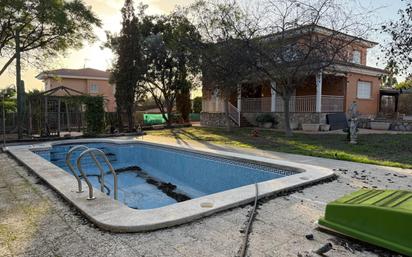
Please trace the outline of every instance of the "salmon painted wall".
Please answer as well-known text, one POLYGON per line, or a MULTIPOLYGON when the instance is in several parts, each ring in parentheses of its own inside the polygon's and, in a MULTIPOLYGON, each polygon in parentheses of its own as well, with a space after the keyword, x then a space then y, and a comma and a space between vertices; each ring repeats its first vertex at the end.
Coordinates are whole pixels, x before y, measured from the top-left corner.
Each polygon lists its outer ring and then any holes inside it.
POLYGON ((379 103, 379 91, 381 82, 378 77, 371 76, 358 74, 354 73, 348 73, 347 77, 346 98, 345 100, 346 104, 346 111, 348 111, 352 103, 352 102, 356 101, 358 105, 358 110, 361 115, 375 115, 378 113, 379 103), (361 99, 357 98, 357 90, 359 81, 370 82, 372 86, 371 89, 371 95, 370 99, 361 99))
POLYGON ((116 105, 113 86, 110 85, 107 80, 94 80, 82 79, 68 78, 64 78, 54 79, 50 78, 44 81, 46 90, 48 90, 56 87, 63 86, 88 94, 93 95, 100 95, 104 96, 105 100, 105 107, 106 111, 111 112, 115 112, 116 108, 116 105), (96 85, 98 91, 95 93, 91 91, 92 85, 96 85))
POLYGON ((110 112, 114 112, 115 111, 115 107, 114 86, 112 86, 105 80, 87 80, 87 84, 88 92, 91 95, 103 95, 105 99, 105 104, 106 110, 110 112), (98 89, 98 90, 97 94, 91 91, 92 85, 97 85, 98 89))

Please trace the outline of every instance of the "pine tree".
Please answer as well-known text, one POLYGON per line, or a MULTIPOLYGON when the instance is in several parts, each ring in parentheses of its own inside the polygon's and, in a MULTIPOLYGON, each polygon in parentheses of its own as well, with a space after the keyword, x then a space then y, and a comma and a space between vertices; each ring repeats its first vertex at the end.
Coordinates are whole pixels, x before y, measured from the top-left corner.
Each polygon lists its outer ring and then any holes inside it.
MULTIPOLYGON (((140 29, 140 20, 136 17, 133 5, 133 0, 125 0, 125 3, 121 11, 122 15, 122 28, 120 34, 115 36, 109 35, 109 41, 108 45, 112 48, 117 56, 117 58, 113 68, 111 81, 115 83, 116 89, 115 95, 117 106, 117 113, 119 125, 119 129, 123 131, 122 115, 126 114, 128 126, 128 130, 131 131, 134 129, 134 121, 133 117, 135 100, 141 95, 141 87, 140 87, 144 71, 143 58, 141 53, 142 43, 142 37, 140 29)), ((145 6, 140 6, 140 13, 143 17, 145 6)))

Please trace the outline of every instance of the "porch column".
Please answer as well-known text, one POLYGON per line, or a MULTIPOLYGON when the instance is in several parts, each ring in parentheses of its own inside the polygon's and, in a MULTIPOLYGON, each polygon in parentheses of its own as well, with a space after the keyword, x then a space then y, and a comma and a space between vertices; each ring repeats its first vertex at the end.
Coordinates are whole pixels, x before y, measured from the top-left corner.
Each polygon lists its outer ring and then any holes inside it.
POLYGON ((275 81, 271 81, 271 112, 276 112, 276 91, 273 89, 276 88, 276 83, 275 81))
POLYGON ((58 101, 57 117, 58 127, 58 135, 60 138, 61 126, 61 112, 60 114, 61 110, 61 99, 59 96, 58 101))
POLYGON ((237 87, 237 107, 240 112, 241 110, 241 84, 238 84, 237 87))
POLYGON ((320 71, 316 76, 316 112, 321 112, 321 106, 322 88, 322 71, 320 71))

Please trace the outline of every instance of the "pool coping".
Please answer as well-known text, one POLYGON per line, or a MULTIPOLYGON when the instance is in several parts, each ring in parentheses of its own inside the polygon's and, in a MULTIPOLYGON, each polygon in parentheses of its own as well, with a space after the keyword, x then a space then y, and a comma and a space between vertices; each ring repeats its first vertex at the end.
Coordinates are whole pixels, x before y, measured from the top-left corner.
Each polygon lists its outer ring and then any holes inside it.
POLYGON ((42 179, 51 187, 86 216, 89 220, 102 229, 117 232, 137 232, 154 230, 182 224, 228 209, 254 201, 256 193, 254 184, 244 186, 154 209, 138 210, 130 208, 122 203, 111 198, 94 187, 95 200, 87 200, 87 189, 82 193, 77 193, 77 182, 72 175, 33 152, 33 150, 45 150, 50 148, 54 145, 68 144, 101 143, 124 144, 144 144, 169 148, 233 159, 242 159, 279 167, 290 167, 300 172, 296 174, 258 183, 259 199, 279 192, 314 183, 334 176, 333 171, 322 167, 279 160, 245 154, 209 149, 195 149, 142 141, 115 139, 100 139, 81 139, 58 141, 28 145, 11 146, 4 149, 42 179))

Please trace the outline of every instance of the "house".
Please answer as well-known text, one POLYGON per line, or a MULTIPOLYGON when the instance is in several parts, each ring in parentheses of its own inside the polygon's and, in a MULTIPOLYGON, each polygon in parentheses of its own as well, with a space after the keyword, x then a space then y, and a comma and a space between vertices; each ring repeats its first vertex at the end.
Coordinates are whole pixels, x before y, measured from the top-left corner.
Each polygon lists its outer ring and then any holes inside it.
MULTIPOLYGON (((333 69, 320 71, 295 90, 289 105, 292 123, 300 127, 304 123, 326 123, 326 115, 332 113, 347 113, 352 103, 356 102, 361 116, 372 117, 378 115, 380 98, 379 91, 381 84, 380 79, 381 75, 386 73, 385 70, 367 66, 367 50, 377 45, 377 43, 364 39, 341 33, 349 43, 345 50, 344 59, 340 59, 333 63, 333 69)), ((281 128, 283 124, 283 100, 272 88, 276 85, 276 81, 262 81, 238 84, 238 92, 232 96, 229 105, 229 115, 236 126, 256 125, 256 116, 262 113, 269 113, 279 121, 281 128), (250 87, 250 83, 255 84, 250 87)), ((205 126, 221 127, 225 125, 224 102, 214 87, 204 82, 202 89, 203 96, 202 103, 201 124, 205 126)), ((314 32, 324 36, 337 32, 317 25, 314 32)), ((208 78, 203 80, 210 81, 208 78)))
POLYGON ((116 108, 116 104, 114 95, 115 87, 109 83, 110 72, 89 68, 85 68, 81 69, 60 69, 47 71, 43 71, 35 77, 44 82, 45 91, 55 88, 63 86, 90 95, 102 95, 105 100, 105 110, 108 112, 115 112, 116 108))

